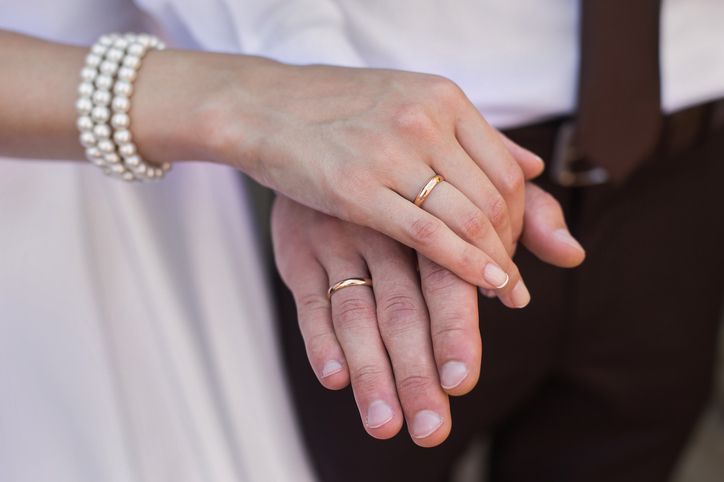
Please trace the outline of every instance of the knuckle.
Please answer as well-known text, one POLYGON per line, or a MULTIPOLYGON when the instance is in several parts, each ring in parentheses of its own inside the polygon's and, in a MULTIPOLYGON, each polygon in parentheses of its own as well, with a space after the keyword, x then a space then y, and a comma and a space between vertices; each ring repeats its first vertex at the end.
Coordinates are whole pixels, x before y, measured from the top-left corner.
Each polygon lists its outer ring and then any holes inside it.
POLYGON ((408 225, 408 235, 411 240, 424 246, 429 246, 435 241, 439 233, 440 225, 435 219, 425 217, 416 219, 408 225))
POLYGON ((297 299, 297 308, 300 321, 321 312, 329 311, 329 303, 326 296, 318 293, 312 293, 302 296, 297 299))
POLYGON ((407 136, 413 136, 417 138, 434 138, 436 131, 436 124, 433 118, 425 107, 419 103, 410 103, 398 107, 393 115, 393 124, 397 132, 399 132, 407 136))
POLYGON ((418 374, 410 374, 410 375, 402 377, 398 380, 397 385, 398 392, 402 398, 416 398, 435 389, 439 384, 436 377, 431 377, 418 374))
POLYGON ((524 192, 525 184, 525 179, 522 171, 518 165, 513 162, 508 165, 504 170, 501 176, 499 190, 504 196, 519 196, 524 192))
POLYGON ((461 222, 460 229, 463 237, 469 240, 476 240, 481 238, 488 234, 489 226, 488 221, 482 213, 476 212, 470 215, 469 215, 461 222))
POLYGON ((429 78, 429 82, 428 91, 430 96, 435 102, 447 104, 460 98, 462 94, 462 91, 456 83, 446 77, 431 75, 429 78))
POLYGON ((341 300, 336 306, 334 313, 335 324, 337 324, 341 327, 351 328, 375 320, 375 313, 373 307, 367 302, 358 298, 352 297, 341 300))
POLYGON ((431 295, 437 295, 449 293, 460 285, 460 278, 449 270, 439 265, 436 264, 421 274, 426 291, 431 295))
POLYGON ((508 215, 507 204, 501 195, 494 195, 489 198, 486 206, 485 213, 488 219, 493 226, 497 228, 505 225, 508 220, 508 215))
POLYGON ((415 325, 419 322, 422 315, 422 309, 419 302, 414 297, 404 294, 396 294, 378 301, 378 306, 380 314, 379 324, 380 329, 384 336, 393 336, 406 331, 413 325, 415 325))
POLYGON ((384 367, 377 365, 364 365, 357 367, 352 367, 350 376, 352 384, 355 388, 355 389, 363 392, 370 393, 380 389, 387 372, 384 367))
MULTIPOLYGON (((466 326, 466 321, 463 313, 452 313, 447 316, 447 319, 438 321, 432 328, 431 334, 434 345, 447 345, 449 341, 453 341, 470 340, 470 331, 466 326)), ((456 342, 455 345, 460 346, 456 342)))

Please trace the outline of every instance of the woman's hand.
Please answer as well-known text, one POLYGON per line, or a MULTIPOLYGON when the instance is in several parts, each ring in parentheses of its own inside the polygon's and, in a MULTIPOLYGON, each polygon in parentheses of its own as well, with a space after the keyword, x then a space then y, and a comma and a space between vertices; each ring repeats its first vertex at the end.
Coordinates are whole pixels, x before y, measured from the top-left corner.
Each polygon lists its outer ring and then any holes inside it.
MULTIPOLYGON (((290 66, 259 58, 216 54, 166 51, 149 53, 139 74, 130 115, 140 153, 150 160, 173 160, 191 153, 239 167, 263 184, 321 212, 379 231, 410 247, 474 285, 495 291, 507 306, 522 307, 531 299, 511 257, 514 244, 522 232, 524 203, 524 173, 495 130, 490 127, 455 84, 438 76, 388 70, 356 69, 325 66, 290 66), (429 179, 438 174, 446 180, 437 186, 419 209, 411 202, 429 179)), ((539 171, 543 164, 529 152, 527 168, 539 171)))
MULTIPOLYGON (((450 431, 451 419, 448 395, 464 395, 475 386, 480 372, 481 344, 478 326, 477 296, 475 287, 421 255, 417 255, 419 274, 416 270, 416 253, 374 230, 349 223, 315 211, 283 196, 277 196, 272 217, 272 231, 277 264, 283 279, 293 292, 297 305, 300 329, 304 338, 310 363, 321 384, 330 389, 342 389, 351 382, 364 428, 373 437, 385 439, 395 436, 406 419, 412 439, 420 446, 434 446, 444 441, 450 431), (373 289, 363 286, 341 289, 328 300, 326 294, 329 285, 350 277, 372 277, 373 289)), ((568 234, 559 205, 552 197, 528 182, 524 232, 521 241, 536 255, 553 264, 570 267, 580 264, 585 255, 568 234)))

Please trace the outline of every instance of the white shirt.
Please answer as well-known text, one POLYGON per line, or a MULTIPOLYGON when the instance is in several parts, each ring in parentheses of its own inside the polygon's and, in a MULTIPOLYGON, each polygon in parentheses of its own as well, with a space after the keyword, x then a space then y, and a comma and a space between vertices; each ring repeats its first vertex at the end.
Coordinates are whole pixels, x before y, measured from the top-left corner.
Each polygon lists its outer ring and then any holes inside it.
MULTIPOLYGON (((222 50, 239 47, 246 53, 267 56, 291 63, 316 63, 401 69, 442 75, 456 82, 491 124, 500 128, 525 124, 575 111, 579 57, 578 40, 579 0, 212 0, 152 1, 140 0, 140 4, 153 3, 151 9, 170 31, 178 31, 178 20, 192 27, 184 30, 200 44, 222 50), (225 12, 221 18, 211 18, 209 11, 225 12), (212 32, 203 26, 212 23, 217 27, 212 32), (170 10, 176 12, 175 16, 163 15, 170 10)), ((661 51, 662 107, 666 113, 724 96, 724 3, 720 0, 664 0, 662 10, 661 51)))

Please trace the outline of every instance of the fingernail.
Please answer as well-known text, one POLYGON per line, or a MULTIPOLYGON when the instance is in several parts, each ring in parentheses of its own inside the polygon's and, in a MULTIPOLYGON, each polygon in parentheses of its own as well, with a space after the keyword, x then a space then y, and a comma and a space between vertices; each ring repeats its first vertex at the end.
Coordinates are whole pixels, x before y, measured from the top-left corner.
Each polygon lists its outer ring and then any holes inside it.
POLYGON ((488 263, 484 270, 483 276, 486 281, 497 289, 503 288, 508 282, 509 278, 507 274, 503 270, 491 263, 488 263))
POLYGON ((580 244, 566 229, 559 229, 554 232, 557 239, 562 242, 582 252, 585 252, 584 248, 580 244))
POLYGON ((445 389, 449 389, 454 388, 460 385, 468 375, 468 371, 464 363, 452 361, 444 365, 441 374, 441 386, 445 389))
POLYGON ((541 157, 537 155, 534 154, 535 158, 540 162, 543 164, 545 164, 545 163, 541 157))
POLYGON ((329 360, 324 366, 322 372, 322 378, 325 378, 329 376, 342 370, 342 365, 338 362, 334 360, 329 360))
POLYGON ((412 425, 412 436, 415 438, 424 438, 435 432, 443 423, 443 419, 435 413, 431 411, 421 411, 416 415, 412 425))
POLYGON ((520 279, 512 290, 510 294, 511 300, 517 308, 523 308, 530 302, 531 298, 529 292, 522 279, 520 279))
POLYGON ((394 413, 390 406, 381 400, 373 401, 368 408, 366 424, 370 429, 378 428, 390 421, 393 417, 394 413))
POLYGON ((492 299, 496 297, 495 291, 482 288, 479 288, 480 291, 482 295, 488 298, 490 298, 492 299))

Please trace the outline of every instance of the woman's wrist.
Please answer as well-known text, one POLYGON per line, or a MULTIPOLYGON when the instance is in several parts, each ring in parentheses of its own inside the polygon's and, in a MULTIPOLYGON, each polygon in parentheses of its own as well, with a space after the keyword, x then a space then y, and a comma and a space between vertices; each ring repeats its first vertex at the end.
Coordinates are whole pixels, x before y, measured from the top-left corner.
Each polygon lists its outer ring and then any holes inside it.
POLYGON ((258 108, 253 92, 264 66, 278 63, 266 59, 246 56, 189 51, 168 50, 161 52, 148 52, 134 84, 133 102, 130 113, 133 135, 139 151, 145 158, 157 163, 190 160, 210 161, 230 165, 245 171, 255 171, 256 156, 250 139, 258 138, 262 128, 255 119, 258 108))

